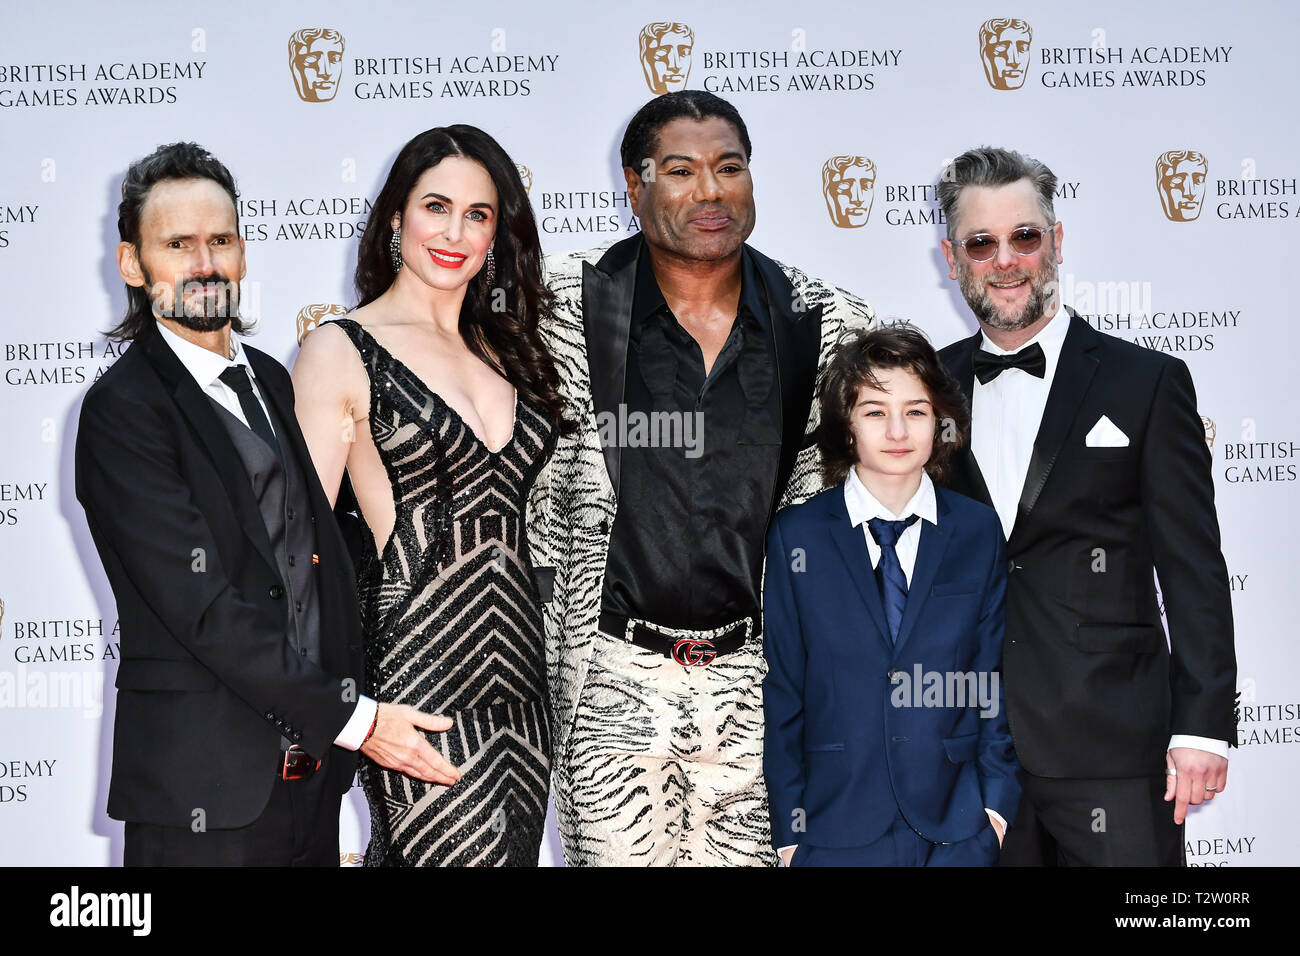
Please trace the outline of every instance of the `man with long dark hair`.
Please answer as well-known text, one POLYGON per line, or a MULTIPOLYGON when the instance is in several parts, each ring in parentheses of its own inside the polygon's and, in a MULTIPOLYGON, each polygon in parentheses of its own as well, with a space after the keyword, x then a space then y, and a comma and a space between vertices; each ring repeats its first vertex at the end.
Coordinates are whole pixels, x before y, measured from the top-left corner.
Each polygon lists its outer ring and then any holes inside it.
POLYGON ((289 375, 273 358, 236 340, 248 327, 238 314, 238 286, 246 271, 234 179, 223 164, 196 143, 166 145, 131 166, 123 183, 117 261, 128 291, 128 314, 111 334, 132 346, 91 388, 83 401, 76 447, 76 490, 115 596, 122 628, 109 815, 126 821, 124 859, 127 865, 337 865, 340 796, 352 783, 355 749, 431 778, 450 769, 412 725, 442 731, 449 722, 409 708, 381 707, 359 695, 360 630, 351 565, 295 420, 289 375))
POLYGON ((542 328, 561 372, 562 390, 579 415, 579 433, 561 441, 529 504, 534 565, 554 573, 553 598, 545 608, 549 673, 556 736, 555 795, 567 863, 770 865, 776 861, 762 772, 763 725, 760 587, 767 527, 775 510, 821 490, 813 433, 813 387, 820 364, 844 327, 869 325, 873 315, 865 302, 764 256, 744 243, 755 222, 749 134, 734 106, 711 94, 688 89, 654 98, 633 117, 623 140, 620 160, 642 233, 603 249, 561 256, 551 263, 550 284, 558 299, 554 318, 542 328))

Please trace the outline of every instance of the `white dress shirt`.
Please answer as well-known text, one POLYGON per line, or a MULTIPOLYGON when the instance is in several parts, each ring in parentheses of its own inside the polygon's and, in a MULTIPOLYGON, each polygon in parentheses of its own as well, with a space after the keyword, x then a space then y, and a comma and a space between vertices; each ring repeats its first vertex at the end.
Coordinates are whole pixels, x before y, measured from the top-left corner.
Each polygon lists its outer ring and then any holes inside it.
MULTIPOLYGON (((256 384, 256 376, 236 338, 232 335, 230 340, 231 354, 230 359, 223 359, 220 355, 183 338, 159 322, 157 326, 163 338, 206 395, 212 398, 247 426, 247 421, 236 392, 220 380, 219 376, 233 364, 243 366, 251 380, 256 384)), ((269 423, 271 418, 259 385, 252 390, 261 405, 269 423)), ((273 435, 275 427, 271 424, 273 435)))
MULTIPOLYGON (((271 417, 254 372, 236 338, 232 335, 230 340, 231 354, 228 359, 183 338, 159 322, 157 326, 161 336, 204 393, 216 401, 247 426, 248 424, 236 392, 220 380, 219 376, 233 364, 243 366, 255 385, 253 391, 270 423, 271 417)), ((377 702, 361 694, 353 714, 334 742, 338 747, 355 751, 360 747, 376 716, 377 702)))
POLYGON ((1044 377, 1040 379, 1019 368, 1005 369, 987 385, 973 379, 971 446, 1007 538, 1011 536, 1037 435, 1069 325, 1069 314, 1060 307, 1048 324, 1019 349, 1007 352, 982 335, 981 349, 1000 356, 1018 353, 1036 342, 1042 348, 1047 362, 1044 377))
MULTIPOLYGON (((1007 538, 1011 537, 1035 442, 1070 321, 1069 313, 1061 306, 1048 324, 1017 350, 1003 350, 982 334, 980 348, 996 355, 1016 354, 1036 342, 1043 349, 1046 365, 1044 377, 1039 379, 1018 368, 1005 369, 987 385, 973 378, 971 448, 1007 538)), ((1187 747, 1228 757, 1228 742, 1191 735, 1172 735, 1168 748, 1187 747)))
POLYGON ((872 517, 894 522, 915 513, 921 519, 907 527, 898 538, 895 547, 899 562, 909 586, 919 547, 922 520, 937 526, 937 505, 934 487, 929 475, 923 471, 918 489, 899 514, 894 514, 874 497, 858 476, 855 468, 850 468, 844 484, 845 501, 851 525, 860 526, 865 537, 873 569, 879 565, 881 551, 867 523, 872 517))

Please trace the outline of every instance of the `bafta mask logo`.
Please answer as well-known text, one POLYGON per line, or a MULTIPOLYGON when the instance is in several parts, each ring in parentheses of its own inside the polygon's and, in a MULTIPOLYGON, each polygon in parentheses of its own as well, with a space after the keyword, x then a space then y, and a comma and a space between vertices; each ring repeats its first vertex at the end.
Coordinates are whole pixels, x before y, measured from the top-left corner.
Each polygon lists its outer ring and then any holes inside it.
POLYGON ((1016 18, 993 18, 982 24, 979 32, 981 59, 986 77, 991 87, 997 90, 1011 90, 1020 89, 1024 82, 1031 55, 1032 30, 1027 21, 1016 18))
POLYGON ((305 102, 328 102, 335 98, 342 76, 345 38, 339 31, 328 28, 302 28, 291 35, 288 44, 290 66, 299 98, 305 102))
POLYGON ((1171 221, 1178 222, 1194 221, 1199 217, 1205 195, 1208 162, 1204 154, 1193 150, 1171 150, 1163 153, 1156 159, 1157 186, 1165 216, 1171 221))
POLYGON ((1211 419, 1205 416, 1201 416, 1201 420, 1204 428, 1205 439, 1208 447, 1212 450, 1214 445, 1216 430, 1215 422, 1211 419))
POLYGON ((301 346, 307 335, 317 327, 321 321, 329 317, 345 317, 348 309, 341 305, 329 303, 308 304, 302 308, 296 316, 297 338, 298 345, 301 346))
POLYGON ((876 166, 870 158, 863 156, 836 156, 827 160, 822 169, 822 188, 829 215, 835 226, 842 228, 857 228, 867 224, 873 203, 876 166))
POLYGON ((516 163, 516 167, 522 183, 525 189, 526 193, 530 194, 533 183, 533 176, 529 168, 525 165, 516 163))
POLYGON ((643 26, 639 36, 639 55, 645 78, 651 92, 657 95, 685 89, 691 66, 691 58, 694 40, 693 30, 686 24, 678 22, 655 22, 643 26))

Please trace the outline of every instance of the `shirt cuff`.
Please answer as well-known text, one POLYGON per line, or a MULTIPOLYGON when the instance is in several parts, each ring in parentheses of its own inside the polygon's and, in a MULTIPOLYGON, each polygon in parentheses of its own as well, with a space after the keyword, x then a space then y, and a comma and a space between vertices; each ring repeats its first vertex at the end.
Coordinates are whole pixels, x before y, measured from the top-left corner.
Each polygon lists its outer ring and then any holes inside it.
POLYGON ((363 695, 359 699, 352 716, 334 741, 335 745, 345 750, 354 751, 358 750, 364 741, 377 713, 377 702, 363 695))
POLYGON ((1182 747, 1200 750, 1214 754, 1225 759, 1229 759, 1229 745, 1226 741, 1199 736, 1175 734, 1171 736, 1168 748, 1182 747))
POLYGON ((780 862, 780 866, 785 866, 787 865, 780 856, 786 850, 796 848, 798 844, 794 844, 778 848, 777 851, 778 855, 778 859, 780 862))
POLYGON ((996 811, 989 808, 985 808, 987 813, 997 821, 1001 825, 1004 835, 1008 828, 1006 820, 996 811))

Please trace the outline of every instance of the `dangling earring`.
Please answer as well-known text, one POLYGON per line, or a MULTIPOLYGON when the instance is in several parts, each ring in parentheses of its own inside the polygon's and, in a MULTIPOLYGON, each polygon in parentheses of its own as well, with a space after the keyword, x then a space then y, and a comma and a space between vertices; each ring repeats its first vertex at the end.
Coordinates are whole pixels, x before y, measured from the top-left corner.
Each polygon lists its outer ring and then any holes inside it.
POLYGON ((392 266, 395 273, 400 270, 402 263, 400 226, 394 230, 390 242, 390 253, 392 266))
POLYGON ((492 287, 496 276, 496 267, 493 246, 489 246, 486 257, 484 271, 485 273, 484 282, 487 287, 492 287))

